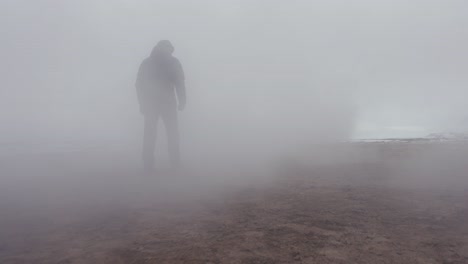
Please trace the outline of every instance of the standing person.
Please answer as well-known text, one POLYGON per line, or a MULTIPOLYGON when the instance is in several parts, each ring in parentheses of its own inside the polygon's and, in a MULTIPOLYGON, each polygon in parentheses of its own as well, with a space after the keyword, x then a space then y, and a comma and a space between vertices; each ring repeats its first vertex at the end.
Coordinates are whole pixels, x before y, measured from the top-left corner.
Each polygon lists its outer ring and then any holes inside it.
POLYGON ((158 120, 161 118, 165 126, 168 143, 168 150, 172 167, 178 167, 180 164, 179 139, 178 116, 177 110, 182 111, 185 107, 186 101, 184 73, 181 64, 178 59, 173 56, 174 48, 170 41, 166 40, 161 40, 153 49, 150 56, 143 61, 139 69, 136 82, 136 86, 140 110, 144 117, 143 160, 144 168, 146 172, 150 172, 154 171, 154 157, 156 138, 158 120))

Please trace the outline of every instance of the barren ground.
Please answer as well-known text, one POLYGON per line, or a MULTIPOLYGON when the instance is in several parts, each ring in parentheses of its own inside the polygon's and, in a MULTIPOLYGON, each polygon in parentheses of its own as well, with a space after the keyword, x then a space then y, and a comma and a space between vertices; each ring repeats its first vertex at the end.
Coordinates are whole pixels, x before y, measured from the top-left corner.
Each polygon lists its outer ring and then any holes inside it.
POLYGON ((49 172, 48 181, 24 175, 24 171, 18 168, 18 157, 2 158, 3 173, 14 176, 16 180, 6 181, 1 190, 0 247, 0 264, 27 263, 134 263, 248 263, 252 264, 269 263, 428 263, 459 264, 468 263, 468 188, 440 188, 395 184, 388 178, 392 176, 392 167, 399 163, 365 162, 313 165, 286 164, 279 167, 270 177, 247 184, 228 182, 209 191, 213 179, 195 175, 170 175, 164 172, 153 178, 142 178, 130 184, 126 179, 131 171, 119 170, 111 175, 102 168, 111 164, 119 164, 115 160, 92 165, 88 154, 75 154, 21 157, 21 163, 30 166, 29 174, 49 172), (78 180, 67 180, 62 177, 73 168, 71 175, 84 175, 78 180), (194 176, 197 181, 187 179, 194 176))

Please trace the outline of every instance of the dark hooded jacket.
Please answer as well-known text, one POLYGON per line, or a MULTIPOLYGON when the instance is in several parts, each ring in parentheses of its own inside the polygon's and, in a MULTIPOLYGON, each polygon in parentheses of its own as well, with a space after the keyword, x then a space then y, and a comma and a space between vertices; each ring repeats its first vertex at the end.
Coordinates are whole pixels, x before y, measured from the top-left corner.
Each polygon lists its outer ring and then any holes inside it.
POLYGON ((156 109, 160 107, 177 107, 176 93, 179 104, 185 104, 185 78, 182 66, 178 59, 170 54, 166 54, 160 51, 157 46, 153 50, 150 56, 143 61, 139 69, 136 82, 136 86, 140 105, 145 109, 156 109))

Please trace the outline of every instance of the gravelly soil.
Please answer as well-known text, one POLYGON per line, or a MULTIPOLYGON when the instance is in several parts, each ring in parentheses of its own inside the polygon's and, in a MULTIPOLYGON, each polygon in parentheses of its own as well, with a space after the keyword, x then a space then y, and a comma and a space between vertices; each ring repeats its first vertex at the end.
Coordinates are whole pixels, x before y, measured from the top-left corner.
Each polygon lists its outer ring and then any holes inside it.
POLYGON ((386 169, 382 165, 364 164, 307 167, 287 166, 277 171, 275 176, 266 184, 226 188, 216 194, 204 195, 198 193, 187 196, 160 194, 150 187, 136 194, 134 200, 125 198, 88 202, 60 203, 56 201, 17 206, 11 209, 6 202, 2 203, 5 214, 0 221, 0 263, 10 264, 17 263, 141 263, 244 263, 248 264, 273 263, 426 263, 461 264, 468 263, 468 192, 464 190, 405 188, 400 186, 387 184, 385 179, 373 176, 385 174, 386 169))

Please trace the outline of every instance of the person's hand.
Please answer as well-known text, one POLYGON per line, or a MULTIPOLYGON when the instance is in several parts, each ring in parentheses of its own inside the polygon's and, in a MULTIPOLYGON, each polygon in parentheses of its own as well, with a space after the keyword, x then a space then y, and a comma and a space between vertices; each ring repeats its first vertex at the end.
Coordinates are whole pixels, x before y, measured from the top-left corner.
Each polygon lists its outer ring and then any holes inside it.
POLYGON ((145 111, 144 107, 140 104, 140 113, 143 115, 145 115, 145 111))
POLYGON ((179 103, 178 108, 179 111, 183 111, 185 108, 185 103, 179 103))

